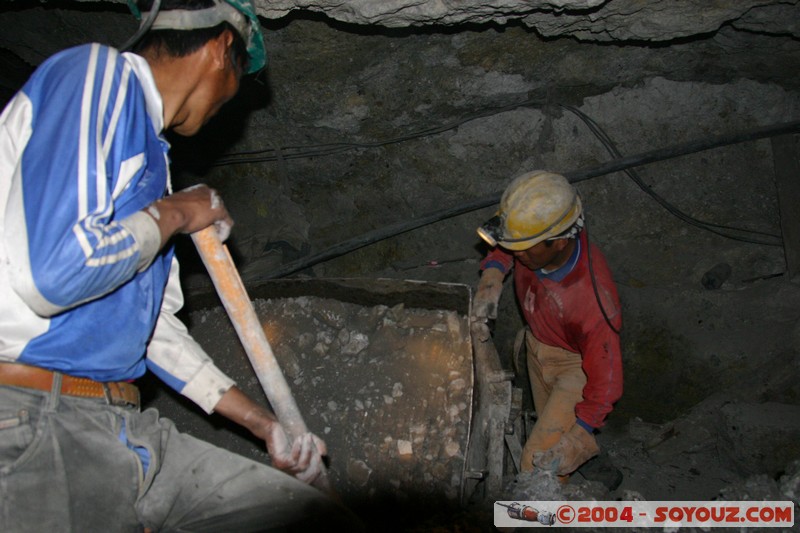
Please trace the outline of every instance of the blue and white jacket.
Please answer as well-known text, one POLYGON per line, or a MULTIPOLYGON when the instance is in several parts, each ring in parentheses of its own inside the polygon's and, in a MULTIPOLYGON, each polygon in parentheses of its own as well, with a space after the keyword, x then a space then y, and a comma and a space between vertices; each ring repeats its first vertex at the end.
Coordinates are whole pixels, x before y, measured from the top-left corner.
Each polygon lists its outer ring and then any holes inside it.
POLYGON ((210 413, 223 393, 233 384, 189 335, 184 325, 173 315, 184 304, 178 277, 178 266, 171 247, 160 250, 160 234, 154 221, 142 209, 170 192, 168 143, 163 136, 163 104, 149 67, 143 58, 94 43, 65 50, 45 61, 0 115, 0 361, 15 361, 101 381, 138 379, 148 367, 169 385, 210 413))

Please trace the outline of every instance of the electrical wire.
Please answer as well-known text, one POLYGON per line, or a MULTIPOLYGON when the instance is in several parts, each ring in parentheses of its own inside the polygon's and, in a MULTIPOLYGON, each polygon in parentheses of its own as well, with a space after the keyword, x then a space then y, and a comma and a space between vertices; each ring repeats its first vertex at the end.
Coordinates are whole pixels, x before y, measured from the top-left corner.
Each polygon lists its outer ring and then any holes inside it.
POLYGON ((615 334, 620 335, 620 328, 616 328, 613 324, 605 309, 600 296, 594 271, 592 258, 590 249, 591 245, 589 238, 587 226, 587 221, 584 220, 584 227, 583 231, 586 232, 586 241, 587 267, 589 272, 593 290, 595 297, 601 312, 607 324, 615 334))
MULTIPOLYGON (((280 278, 306 269, 320 263, 351 252, 384 239, 402 234, 433 223, 497 204, 502 194, 501 192, 457 205, 446 209, 434 211, 415 219, 406 220, 368 232, 330 247, 316 254, 290 262, 269 273, 253 277, 250 281, 256 281, 280 278)), ((615 159, 598 166, 564 173, 568 180, 573 183, 632 168, 722 146, 796 132, 800 131, 800 120, 768 126, 717 137, 702 139, 615 159)))
MULTIPOLYGON (((670 213, 686 223, 729 239, 756 244, 772 246, 783 246, 781 236, 759 231, 718 224, 702 221, 683 212, 653 190, 650 186, 646 185, 634 169, 625 169, 624 173, 641 189, 670 213), (771 237, 779 242, 751 238, 750 239, 727 233, 725 231, 733 231, 771 237)), ((615 144, 602 128, 590 117, 578 109, 567 105, 560 106, 577 116, 601 142, 612 157, 621 158, 622 156, 615 144)))
POLYGON ((433 127, 392 138, 371 142, 326 143, 322 144, 280 147, 280 154, 273 148, 269 148, 231 153, 218 159, 212 166, 222 166, 247 163, 270 162, 277 161, 280 156, 285 160, 318 157, 333 155, 352 150, 376 148, 435 135, 454 129, 468 122, 505 112, 521 107, 537 107, 543 105, 542 101, 537 99, 530 99, 523 101, 467 115, 453 122, 441 126, 433 127))
POLYGON ((144 35, 151 27, 160 10, 161 0, 154 0, 147 17, 143 22, 138 29, 119 49, 121 52, 129 51, 144 35))

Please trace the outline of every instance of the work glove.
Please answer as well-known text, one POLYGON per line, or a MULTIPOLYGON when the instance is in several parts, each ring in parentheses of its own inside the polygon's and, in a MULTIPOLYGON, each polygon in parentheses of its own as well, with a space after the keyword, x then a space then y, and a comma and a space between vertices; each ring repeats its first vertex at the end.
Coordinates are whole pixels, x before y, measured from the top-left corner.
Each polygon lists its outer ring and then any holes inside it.
POLYGON ((473 330, 480 341, 487 341, 490 336, 488 321, 496 319, 499 300, 503 289, 503 281, 505 277, 505 273, 496 268, 487 268, 482 273, 472 304, 471 321, 473 330))
POLYGON ((275 423, 271 428, 267 443, 268 450, 274 467, 293 476, 306 483, 311 484, 321 475, 324 465, 323 458, 327 453, 326 443, 310 432, 297 437, 289 446, 289 439, 282 425, 275 423))
POLYGON ((570 474, 591 458, 599 454, 600 450, 595 437, 580 425, 576 423, 569 429, 553 447, 542 452, 534 453, 533 460, 535 467, 550 471, 562 476, 570 474))

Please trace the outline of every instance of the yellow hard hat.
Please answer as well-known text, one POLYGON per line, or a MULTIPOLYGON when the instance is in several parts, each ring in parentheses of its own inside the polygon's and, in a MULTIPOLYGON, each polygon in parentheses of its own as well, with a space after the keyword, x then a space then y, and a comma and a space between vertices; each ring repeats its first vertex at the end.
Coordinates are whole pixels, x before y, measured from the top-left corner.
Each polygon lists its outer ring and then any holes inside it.
POLYGON ((477 230, 479 235, 491 245, 499 245, 511 251, 525 250, 541 242, 564 233, 578 220, 582 212, 582 204, 577 192, 564 176, 543 170, 538 170, 523 174, 515 178, 502 195, 498 214, 477 230))

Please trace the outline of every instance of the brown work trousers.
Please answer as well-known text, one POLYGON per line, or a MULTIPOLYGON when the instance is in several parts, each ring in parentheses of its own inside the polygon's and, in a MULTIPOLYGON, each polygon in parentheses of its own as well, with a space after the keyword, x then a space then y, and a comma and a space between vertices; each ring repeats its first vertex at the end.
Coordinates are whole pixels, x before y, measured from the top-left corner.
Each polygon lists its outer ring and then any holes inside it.
POLYGON ((533 454, 550 448, 558 442, 563 434, 576 423, 575 407, 583 398, 583 390, 586 383, 586 377, 582 369, 582 359, 580 354, 544 344, 537 340, 527 326, 524 331, 527 354, 527 366, 537 420, 523 448, 521 460, 521 471, 529 471, 533 470, 533 454))

